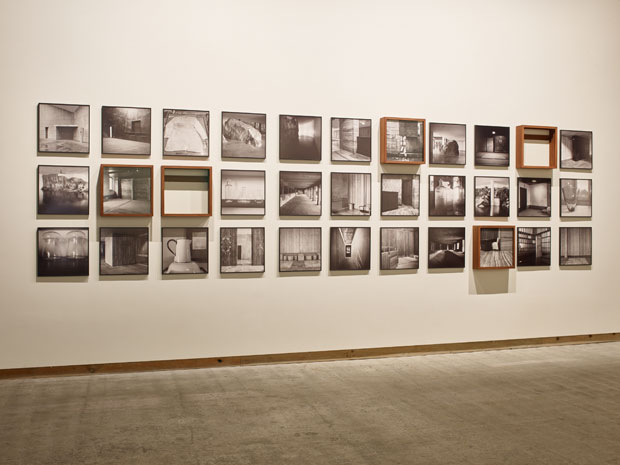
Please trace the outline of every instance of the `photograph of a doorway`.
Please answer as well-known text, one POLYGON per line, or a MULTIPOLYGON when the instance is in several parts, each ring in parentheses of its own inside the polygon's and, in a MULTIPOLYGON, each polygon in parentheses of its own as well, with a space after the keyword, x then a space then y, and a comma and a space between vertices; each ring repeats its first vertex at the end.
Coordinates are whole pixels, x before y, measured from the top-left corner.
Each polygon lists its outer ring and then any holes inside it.
POLYGON ((101 165, 100 178, 100 215, 105 216, 152 216, 152 186, 153 179, 152 166, 122 165, 101 165))
POLYGON ((126 107, 102 106, 102 154, 131 155, 141 155, 150 156, 151 152, 151 108, 126 107))
POLYGON ((252 228, 220 228, 220 273, 261 273, 265 271, 265 228, 261 227, 256 227, 252 228))
POLYGON ((371 227, 330 227, 330 271, 358 270, 370 270, 370 239, 371 227))
POLYGON ((475 125, 475 136, 474 140, 475 146, 475 166, 498 166, 505 167, 509 166, 510 132, 510 127, 494 126, 481 126, 475 125))
POLYGON ((88 154, 90 138, 90 105, 55 104, 39 103, 38 108, 38 151, 42 153, 57 153, 88 154))
POLYGON ((518 217, 551 217, 551 178, 525 178, 519 177, 517 181, 518 185, 518 217))
POLYGON ((593 143, 592 141, 593 137, 592 131, 560 130, 560 168, 565 169, 592 169, 593 143))
POLYGON ((551 260, 551 227, 536 227, 532 228, 522 227, 518 227, 517 266, 550 266, 551 260))
POLYGON ((386 216, 418 216, 420 212, 419 204, 420 200, 420 176, 411 174, 392 174, 382 173, 381 178, 381 215, 386 216))

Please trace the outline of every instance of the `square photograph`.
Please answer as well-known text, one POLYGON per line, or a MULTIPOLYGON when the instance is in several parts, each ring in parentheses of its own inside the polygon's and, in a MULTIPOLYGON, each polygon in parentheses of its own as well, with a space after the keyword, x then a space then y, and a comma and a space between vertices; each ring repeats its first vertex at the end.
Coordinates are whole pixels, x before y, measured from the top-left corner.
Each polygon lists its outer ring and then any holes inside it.
POLYGON ((507 167, 510 163, 509 157, 510 143, 510 128, 499 126, 482 126, 476 125, 474 142, 475 148, 475 166, 492 166, 507 167))
POLYGON ((425 120, 423 119, 382 117, 381 122, 381 163, 423 164, 425 160, 425 120))
POLYGON ((551 178, 529 178, 519 177, 517 182, 519 194, 518 201, 518 217, 551 217, 551 178))
POLYGON ((263 273, 265 270, 265 228, 261 227, 255 227, 251 228, 220 228, 220 273, 263 273))
POLYGON ((592 227, 560 227, 560 266, 567 266, 592 265, 592 227))
POLYGON ((504 177, 474 176, 474 189, 475 193, 474 204, 475 217, 508 217, 510 210, 510 178, 504 177))
POLYGON ((436 123, 429 123, 429 156, 431 164, 465 165, 466 161, 466 124, 436 123))
POLYGON ((593 135, 592 131, 560 130, 560 169, 582 169, 591 170, 593 166, 592 162, 593 150, 593 135))
POLYGON ((370 227, 330 227, 330 270, 335 271, 370 270, 370 227))
POLYGON ((189 228, 181 227, 177 228, 165 227, 162 230, 162 274, 166 275, 171 274, 208 274, 208 228, 189 228))
POLYGON ((152 189, 153 185, 152 166, 122 165, 101 165, 100 174, 100 215, 105 216, 152 216, 152 189))
POLYGON ((222 112, 222 158, 233 158, 266 159, 266 114, 258 113, 248 113, 222 112))
POLYGON ((151 152, 151 108, 104 106, 102 108, 102 154, 119 155, 141 155, 150 156, 151 152))
POLYGON ((443 176, 429 175, 429 216, 465 216, 465 188, 466 176, 443 176))
POLYGON ((46 277, 89 276, 89 229, 84 227, 46 227, 37 229, 37 277, 46 277))
POLYGON ((551 260, 551 227, 535 227, 531 228, 525 227, 519 227, 517 230, 518 237, 517 256, 517 262, 518 266, 550 266, 551 260))
POLYGON ((582 217, 587 218, 592 217, 592 179, 572 179, 560 178, 560 217, 582 217))
POLYGON ((221 215, 256 215, 261 216, 265 215, 265 171, 253 170, 221 170, 221 215))
POLYGON ((381 246, 380 267, 381 270, 394 270, 419 269, 419 227, 384 227, 380 229, 380 242, 381 246))
POLYGON ((83 105, 38 103, 38 152, 45 153, 88 154, 90 146, 90 105, 83 105))
POLYGON ((428 227, 428 269, 443 268, 465 268, 465 227, 428 227))
POLYGON ((279 216, 320 216, 322 213, 322 172, 308 172, 280 171, 279 200, 279 216))
POLYGON ((163 109, 163 156, 209 157, 209 111, 172 109, 163 109))
POLYGON ((331 215, 336 216, 371 216, 371 173, 337 173, 331 172, 331 215))
POLYGON ((149 271, 149 231, 147 227, 138 227, 134 228, 128 227, 102 227, 100 230, 100 257, 99 261, 100 267, 100 275, 104 276, 111 275, 148 275, 149 271))
POLYGON ((310 116, 280 115, 279 150, 279 156, 280 160, 296 160, 317 161, 321 161, 321 117, 310 116))
POLYGON ((381 178, 381 215, 386 216, 418 216, 420 212, 420 176, 411 174, 392 174, 382 173, 381 178))
POLYGON ((371 158, 371 132, 372 128, 370 119, 331 118, 331 160, 341 162, 370 162, 371 158))
POLYGON ((89 166, 76 166, 38 165, 38 207, 37 214, 42 215, 46 214, 61 215, 89 215, 89 166))
POLYGON ((305 227, 295 228, 284 227, 279 229, 279 272, 309 271, 321 271, 321 228, 309 228, 305 227))
POLYGON ((503 269, 514 268, 515 264, 514 260, 515 248, 515 230, 514 226, 474 226, 473 233, 474 255, 473 269, 503 269))

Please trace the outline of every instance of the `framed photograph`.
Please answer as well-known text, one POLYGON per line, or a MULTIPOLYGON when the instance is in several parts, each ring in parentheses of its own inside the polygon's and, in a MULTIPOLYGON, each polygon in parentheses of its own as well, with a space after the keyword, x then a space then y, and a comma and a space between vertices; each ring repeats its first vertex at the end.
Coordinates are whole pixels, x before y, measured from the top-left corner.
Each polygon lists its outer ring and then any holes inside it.
POLYGON ((382 227, 380 230, 380 242, 381 246, 380 267, 381 270, 394 270, 419 269, 419 227, 382 227))
POLYGON ((139 155, 150 156, 151 152, 151 108, 129 107, 102 106, 102 154, 119 155, 139 155))
POLYGON ((518 187, 518 217, 551 217, 551 178, 532 178, 518 177, 517 181, 518 187))
POLYGON ((592 131, 560 130, 560 169, 582 169, 591 170, 593 166, 592 160, 593 152, 593 135, 592 131))
POLYGON ((370 240, 371 227, 330 227, 330 271, 361 270, 370 270, 370 251, 371 247, 370 240))
POLYGON ((109 275, 148 275, 149 271, 149 232, 148 227, 102 227, 99 234, 100 238, 99 262, 100 275, 104 276, 109 275))
POLYGON ((443 268, 465 268, 465 227, 428 227, 428 269, 443 268))
POLYGON ((465 216, 465 190, 466 176, 445 176, 429 175, 429 216, 465 216))
POLYGON ((90 105, 63 104, 38 103, 38 131, 37 144, 39 153, 82 154, 88 154, 90 150, 90 105))
POLYGON ((212 167, 168 166, 161 166, 161 216, 192 217, 207 217, 212 215, 212 167))
POLYGON ((321 228, 317 227, 303 227, 297 228, 287 227, 279 228, 279 272, 309 271, 321 271, 321 228))
POLYGON ((380 121, 381 147, 381 163, 410 164, 423 164, 425 160, 425 119, 406 118, 382 117, 380 121))
POLYGON ((265 182, 265 171, 253 170, 221 170, 221 215, 256 215, 261 216, 265 215, 265 195, 266 191, 265 182))
POLYGON ((419 216, 420 210, 420 176, 411 174, 392 174, 382 173, 381 178, 381 215, 386 216, 419 216))
POLYGON ((153 210, 152 192, 153 188, 153 167, 149 165, 101 165, 100 172, 100 216, 152 216, 153 210))
POLYGON ((253 227, 251 228, 220 228, 220 273, 263 273, 265 270, 265 227, 253 227))
POLYGON ((365 162, 367 163, 371 161, 371 141, 372 123, 370 119, 336 118, 331 118, 331 160, 341 162, 365 162))
POLYGON ((476 217, 508 217, 510 212, 510 178, 506 177, 474 176, 474 211, 476 217))
POLYGON ((163 156, 170 156, 197 157, 209 157, 209 111, 173 109, 163 109, 163 156))
POLYGON ((498 226, 473 226, 473 269, 507 269, 515 267, 515 226, 500 225, 498 226))
POLYGON ((491 166, 508 167, 510 164, 510 128, 501 126, 486 126, 476 125, 474 137, 475 153, 475 166, 491 166))
POLYGON ((46 277, 89 276, 89 229, 85 227, 45 227, 37 229, 37 277, 46 277))
POLYGON ((466 165, 466 124, 438 123, 429 123, 429 160, 431 164, 466 165))
POLYGON ((592 217, 592 179, 572 179, 560 178, 560 217, 581 217, 588 218, 592 217))
POLYGON ((181 227, 177 228, 165 227, 162 230, 162 274, 166 275, 171 274, 208 274, 208 228, 189 228, 181 227))
POLYGON ((517 230, 518 241, 517 252, 517 266, 550 266, 551 260, 551 227, 519 227, 517 230))
POLYGON ((252 113, 222 112, 222 158, 266 159, 266 114, 260 113, 252 113))
POLYGON ((560 266, 569 266, 592 265, 592 227, 560 227, 560 257, 559 262, 560 266))
POLYGON ((339 173, 331 172, 331 215, 336 216, 371 216, 371 173, 339 173))
POLYGON ((89 215, 89 166, 73 166, 39 165, 37 178, 38 204, 37 214, 42 215, 48 214, 59 215, 89 215))
POLYGON ((311 116, 280 115, 279 150, 279 156, 280 160, 294 160, 317 161, 321 161, 321 117, 311 116))
POLYGON ((322 213, 322 172, 310 172, 280 171, 279 182, 279 216, 320 216, 322 213))

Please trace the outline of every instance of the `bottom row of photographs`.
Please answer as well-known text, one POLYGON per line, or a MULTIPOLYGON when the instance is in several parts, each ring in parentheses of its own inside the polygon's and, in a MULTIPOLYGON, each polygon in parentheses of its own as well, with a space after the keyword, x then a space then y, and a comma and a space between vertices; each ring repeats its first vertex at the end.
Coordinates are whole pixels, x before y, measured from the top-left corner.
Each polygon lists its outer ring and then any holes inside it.
MULTIPOLYGON (((519 266, 548 267, 551 263, 551 227, 518 227, 502 225, 500 226, 473 226, 473 269, 504 269, 519 266)), ((38 262, 37 276, 89 276, 89 228, 63 228, 39 228, 37 235, 38 262)), ((149 229, 145 227, 100 228, 99 253, 99 275, 147 275, 149 271, 149 229)), ((208 228, 162 228, 162 274, 208 274, 208 228)), ((261 227, 243 228, 220 228, 220 273, 261 273, 265 271, 265 228, 261 227)), ((279 272, 322 271, 321 227, 279 228, 279 272)), ((330 227, 330 271, 369 270, 371 251, 371 227, 330 227)), ((419 227, 380 227, 380 270, 414 270, 420 268, 419 227)), ((465 227, 428 227, 428 268, 465 268, 465 227)), ((592 227, 560 227, 559 266, 592 265, 592 227)))

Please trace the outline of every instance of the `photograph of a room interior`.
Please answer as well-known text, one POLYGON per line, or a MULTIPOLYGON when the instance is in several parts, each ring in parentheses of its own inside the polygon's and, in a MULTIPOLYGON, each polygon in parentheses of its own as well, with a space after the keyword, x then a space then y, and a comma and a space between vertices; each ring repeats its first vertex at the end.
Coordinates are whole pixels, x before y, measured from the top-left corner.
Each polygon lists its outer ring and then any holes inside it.
POLYGON ((148 249, 149 243, 148 228, 101 228, 100 233, 100 275, 141 275, 148 274, 148 249))
POLYGON ((330 270, 334 271, 343 270, 370 270, 370 227, 332 227, 330 230, 330 270))
POLYGON ((560 151, 561 155, 561 168, 578 169, 592 169, 592 132, 586 131, 579 131, 561 130, 560 135, 561 147, 560 151))
POLYGON ((518 251, 517 255, 518 265, 523 266, 550 266, 551 244, 551 229, 547 227, 535 228, 530 228, 520 227, 518 230, 518 251))
POLYGON ((429 268, 463 268, 465 265, 465 228, 435 228, 431 227, 429 230, 429 268))
POLYGON ((560 227, 560 265, 564 266, 569 265, 592 265, 592 229, 589 227, 560 227))
POLYGON ((475 126, 475 165, 486 166, 509 166, 509 137, 510 129, 507 127, 483 126, 475 126))
POLYGON ((279 246, 280 264, 280 271, 321 271, 321 228, 280 228, 279 246))
POLYGON ((147 108, 111 107, 102 107, 102 153, 107 154, 126 154, 149 155, 151 148, 151 110, 147 108))
POLYGON ((370 161, 371 155, 371 120, 366 119, 332 118, 332 161, 353 161, 366 162, 370 161))
POLYGON ((221 215, 265 215, 265 171, 239 170, 221 170, 221 184, 222 188, 221 197, 221 215))
POLYGON ((505 228, 480 228, 479 233, 479 248, 479 268, 506 268, 514 266, 514 230, 505 228))
POLYGON ((220 251, 220 269, 221 273, 264 272, 265 258, 265 232, 264 228, 222 228, 220 231, 221 236, 220 251))
POLYGON ((466 160, 466 130, 465 125, 456 124, 430 123, 430 139, 431 143, 430 152, 430 163, 437 164, 447 164, 464 165, 466 160))
POLYGON ((281 216, 321 216, 322 194, 322 173, 308 172, 280 172, 280 192, 279 199, 281 216))
POLYGON ((280 115, 280 159, 307 160, 315 160, 317 161, 321 159, 321 118, 309 116, 298 116, 280 115))
POLYGON ((419 269, 419 228, 381 228, 380 234, 381 236, 381 270, 408 269, 419 269))
POLYGON ((151 183, 152 173, 150 168, 136 167, 104 167, 103 168, 102 188, 103 198, 103 210, 104 214, 146 214, 151 212, 151 183))
POLYGON ((44 104, 39 104, 39 152, 89 153, 89 137, 90 107, 86 105, 44 104))
POLYGON ((415 175, 382 174, 381 209, 381 214, 388 216, 394 215, 397 216, 415 216, 419 215, 419 201, 420 177, 415 175))
POLYGON ((348 216, 346 215, 359 216, 370 215, 371 209, 371 176, 367 173, 332 173, 331 182, 331 210, 333 215, 348 216))
POLYGON ((551 214, 551 180, 548 178, 518 178, 519 193, 518 202, 518 216, 534 216, 549 217, 551 214))

